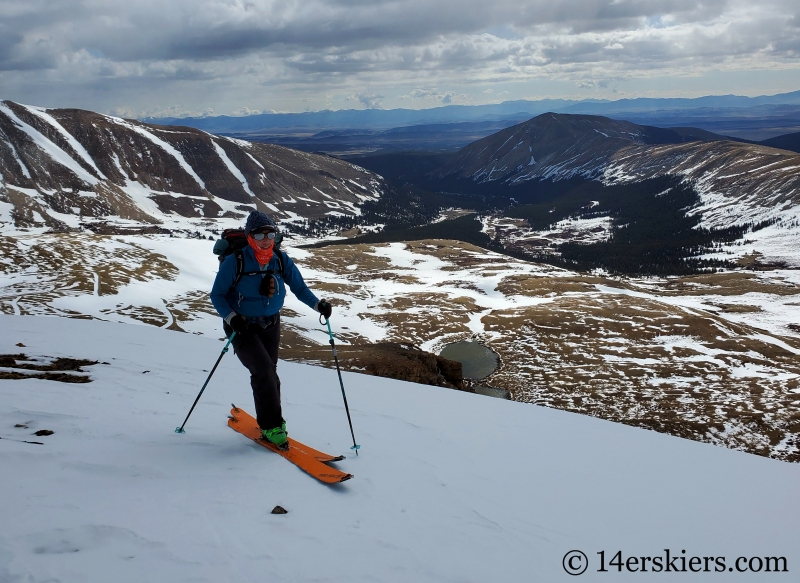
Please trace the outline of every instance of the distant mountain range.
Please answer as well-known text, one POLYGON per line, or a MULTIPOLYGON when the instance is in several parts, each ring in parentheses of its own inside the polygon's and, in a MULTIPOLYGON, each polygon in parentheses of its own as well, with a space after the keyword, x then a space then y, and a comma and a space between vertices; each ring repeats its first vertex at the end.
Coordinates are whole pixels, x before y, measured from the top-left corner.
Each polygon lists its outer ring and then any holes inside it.
POLYGON ((296 151, 278 146, 215 136, 189 127, 164 127, 73 109, 46 109, 0 101, 0 221, 23 227, 49 227, 57 230, 82 226, 92 228, 144 226, 185 229, 206 219, 227 219, 237 225, 249 210, 258 208, 285 219, 314 218, 333 214, 354 215, 364 201, 377 199, 383 193, 383 182, 379 176, 339 159, 296 151))
POLYGON ((364 129, 383 130, 405 126, 484 121, 497 122, 502 120, 516 122, 547 112, 600 115, 663 127, 691 125, 715 132, 753 140, 760 140, 800 129, 800 91, 771 96, 749 97, 730 95, 689 98, 641 98, 615 100, 587 100, 581 101, 557 99, 508 101, 498 104, 469 106, 453 105, 418 110, 408 109, 390 109, 346 110, 297 113, 271 113, 238 117, 226 116, 175 118, 144 118, 147 123, 188 126, 214 133, 261 139, 276 135, 304 137, 326 130, 364 129))

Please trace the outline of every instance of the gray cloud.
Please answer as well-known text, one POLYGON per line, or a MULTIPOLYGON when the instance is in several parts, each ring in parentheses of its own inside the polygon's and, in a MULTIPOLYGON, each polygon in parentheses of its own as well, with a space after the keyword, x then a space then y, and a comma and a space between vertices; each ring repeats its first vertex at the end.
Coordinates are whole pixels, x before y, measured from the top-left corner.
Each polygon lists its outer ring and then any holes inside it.
POLYGON ((468 101, 468 96, 463 94, 457 95, 455 91, 447 91, 441 92, 434 88, 426 89, 421 89, 415 88, 407 95, 401 96, 401 99, 421 100, 436 103, 440 103, 445 105, 454 103, 457 101, 468 101))
POLYGON ((384 95, 374 94, 359 93, 348 96, 348 101, 354 101, 362 104, 366 109, 384 109, 381 102, 385 97, 384 95))
POLYGON ((191 111, 203 111, 202 96, 215 102, 215 109, 228 112, 269 109, 267 101, 277 97, 294 108, 300 94, 319 105, 331 104, 331 97, 368 107, 381 107, 388 99, 445 104, 461 100, 467 85, 483 85, 475 92, 485 96, 485 84, 564 80, 581 91, 609 90, 599 79, 648 78, 657 75, 697 75, 711 70, 798 69, 800 49, 796 0, 765 0, 756 4, 742 0, 547 0, 247 0, 136 0, 5 0, 0 6, 0 73, 6 97, 37 95, 47 83, 58 94, 79 96, 82 90, 108 109, 118 106, 124 91, 156 92, 167 110, 184 98, 197 103, 191 111), (453 87, 446 92, 418 89, 437 86, 453 87))
POLYGON ((52 3, 39 1, 26 8, 26 3, 10 0, 8 22, 26 38, 17 45, 31 45, 45 37, 52 39, 48 50, 76 51, 91 46, 115 61, 229 58, 257 51, 317 52, 333 48, 343 52, 389 46, 424 46, 446 36, 477 34, 491 27, 507 27, 540 36, 562 31, 577 33, 637 29, 647 19, 668 15, 676 22, 693 22, 718 16, 727 2, 714 0, 700 4, 687 0, 563 0, 559 2, 540 0, 524 3, 506 0, 489 3, 482 0, 415 0, 342 2, 335 0, 299 0, 236 2, 172 0, 168 2, 109 0, 91 3, 74 0, 59 0, 57 10, 52 10, 52 3))

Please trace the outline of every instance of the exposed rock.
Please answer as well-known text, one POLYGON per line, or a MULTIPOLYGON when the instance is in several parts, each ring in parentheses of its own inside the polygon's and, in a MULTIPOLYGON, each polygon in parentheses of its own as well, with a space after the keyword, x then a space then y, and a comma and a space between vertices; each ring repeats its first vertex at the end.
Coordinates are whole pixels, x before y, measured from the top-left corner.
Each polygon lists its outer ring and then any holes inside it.
MULTIPOLYGON (((384 342, 386 343, 337 345, 340 368, 346 370, 411 382, 446 387, 471 392, 475 391, 465 386, 460 362, 449 360, 406 343, 384 342)), ((306 346, 281 349, 281 358, 319 363, 329 367, 335 366, 331 348, 322 346, 306 346)))
POLYGON ((71 374, 61 371, 72 371, 80 373, 86 372, 80 367, 95 365, 97 361, 84 360, 60 357, 53 359, 49 362, 33 361, 24 354, 0 354, 0 367, 37 372, 0 371, 0 379, 9 380, 22 380, 34 378, 70 383, 86 383, 91 382, 91 378, 87 376, 71 374))
POLYGON ((74 375, 66 373, 32 373, 28 374, 24 373, 0 371, 0 379, 5 380, 16 380, 41 379, 67 383, 88 383, 93 380, 87 376, 74 375))
MULTIPOLYGON (((463 380, 463 367, 461 362, 441 357, 437 355, 436 357, 438 365, 442 375, 449 381, 458 386, 463 380)), ((459 388, 464 388, 460 386, 459 388)))
POLYGON ((37 361, 35 362, 24 354, 0 354, 0 366, 10 368, 41 371, 65 371, 86 372, 80 367, 98 364, 98 362, 89 360, 60 357, 54 359, 48 363, 37 361))

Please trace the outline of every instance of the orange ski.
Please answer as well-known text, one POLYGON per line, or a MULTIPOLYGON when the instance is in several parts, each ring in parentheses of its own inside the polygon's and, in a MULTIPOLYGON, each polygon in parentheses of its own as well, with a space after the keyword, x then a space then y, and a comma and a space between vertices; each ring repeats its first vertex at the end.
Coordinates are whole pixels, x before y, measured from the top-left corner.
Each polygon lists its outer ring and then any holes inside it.
POLYGON ((354 476, 325 465, 324 461, 339 461, 343 456, 336 457, 325 454, 294 440, 289 440, 289 449, 284 451, 267 441, 261 438, 261 431, 255 419, 245 411, 234 406, 228 419, 228 425, 233 429, 290 461, 313 477, 325 483, 336 483, 346 481, 354 476))
POLYGON ((302 443, 287 437, 290 447, 302 450, 305 454, 309 455, 319 461, 324 463, 337 462, 345 459, 344 455, 335 456, 321 452, 302 443))
MULTIPOLYGON (((340 461, 345 459, 344 455, 335 456, 319 451, 309 446, 295 440, 288 438, 290 448, 294 448, 300 450, 321 462, 327 463, 340 461)), ((257 424, 256 420, 247 412, 232 405, 231 415, 241 420, 244 420, 248 423, 257 424)))

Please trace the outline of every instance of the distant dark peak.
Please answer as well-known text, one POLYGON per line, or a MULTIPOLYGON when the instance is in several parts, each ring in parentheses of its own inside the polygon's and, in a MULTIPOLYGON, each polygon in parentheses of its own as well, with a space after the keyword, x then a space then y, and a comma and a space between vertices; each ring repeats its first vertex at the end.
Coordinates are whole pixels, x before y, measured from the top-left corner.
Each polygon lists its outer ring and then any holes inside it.
POLYGON ((775 148, 796 152, 800 152, 800 132, 786 134, 758 142, 762 145, 775 148))
POLYGON ((637 143, 651 145, 674 144, 695 141, 702 141, 725 140, 725 137, 697 128, 665 128, 642 125, 620 120, 616 120, 601 116, 560 114, 553 114, 552 119, 567 125, 575 131, 593 132, 607 138, 612 138, 628 140, 637 143))
POLYGON ((689 127, 667 128, 641 125, 621 120, 616 120, 602 116, 578 114, 564 114, 549 112, 485 138, 487 140, 503 138, 523 129, 530 138, 541 139, 556 139, 569 137, 573 139, 590 138, 594 140, 598 138, 627 140, 634 143, 650 145, 675 144, 696 141, 704 141, 725 140, 729 138, 702 129, 689 127))

